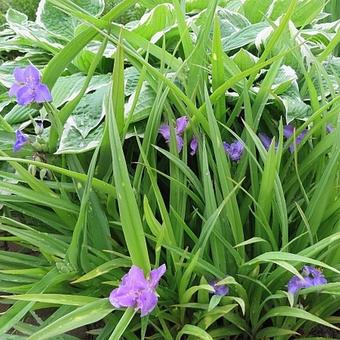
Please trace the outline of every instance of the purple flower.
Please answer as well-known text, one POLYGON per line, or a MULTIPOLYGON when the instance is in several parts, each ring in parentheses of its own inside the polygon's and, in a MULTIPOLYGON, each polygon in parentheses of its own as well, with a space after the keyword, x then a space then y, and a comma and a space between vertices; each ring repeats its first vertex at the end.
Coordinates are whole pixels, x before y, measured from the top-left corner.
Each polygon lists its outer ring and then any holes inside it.
POLYGON ((328 133, 332 133, 334 130, 334 129, 333 125, 329 123, 328 125, 327 123, 326 129, 328 133))
POLYGON ((190 155, 193 156, 196 154, 198 146, 198 141, 196 137, 194 135, 190 143, 190 148, 191 150, 190 155))
POLYGON ((300 289, 314 286, 318 286, 326 284, 327 282, 326 278, 324 276, 321 271, 317 269, 312 266, 304 266, 302 271, 302 275, 303 279, 299 278, 298 276, 294 276, 289 280, 288 285, 288 292, 292 293, 293 294, 297 293, 300 289))
POLYGON ((13 146, 13 151, 16 152, 20 150, 28 141, 28 136, 22 133, 21 130, 16 130, 16 138, 15 142, 13 146))
POLYGON ((16 83, 13 84, 9 91, 9 96, 16 96, 17 101, 19 105, 25 106, 33 102, 39 103, 48 102, 52 100, 50 92, 47 86, 41 83, 40 72, 32 65, 30 65, 25 68, 15 68, 14 72, 14 76, 16 83))
POLYGON ((237 140, 230 144, 223 142, 224 147, 226 154, 227 152, 229 156, 232 161, 239 161, 242 155, 244 150, 244 146, 243 143, 237 140))
POLYGON ((258 135, 260 139, 266 150, 269 150, 270 146, 272 142, 272 138, 271 138, 267 135, 264 133, 259 133, 258 135))
MULTIPOLYGON (((289 138, 294 135, 295 127, 291 124, 287 124, 289 125, 284 126, 283 132, 285 137, 288 139, 289 138)), ((307 133, 308 132, 307 129, 305 129, 297 136, 295 141, 296 145, 300 144, 303 139, 307 133)), ((293 153, 295 149, 295 147, 294 143, 290 145, 289 149, 291 153, 293 153)))
POLYGON ((166 266, 164 264, 158 268, 151 271, 149 277, 145 278, 143 270, 136 266, 132 266, 128 273, 123 276, 120 286, 112 291, 109 298, 110 303, 116 308, 127 307, 131 307, 141 311, 141 315, 142 317, 150 313, 156 306, 158 299, 156 291, 159 281, 166 271, 166 266))
MULTIPOLYGON (((186 128, 188 123, 188 119, 186 116, 182 116, 176 120, 176 125, 175 132, 177 145, 178 153, 182 150, 184 142, 182 136, 186 128)), ((162 135, 166 142, 166 143, 170 143, 170 135, 171 137, 170 130, 170 125, 166 124, 162 124, 159 129, 159 133, 162 135)))
POLYGON ((228 294, 229 292, 229 288, 225 285, 217 285, 217 282, 215 281, 213 281, 208 284, 214 289, 214 295, 220 296, 224 296, 228 294))

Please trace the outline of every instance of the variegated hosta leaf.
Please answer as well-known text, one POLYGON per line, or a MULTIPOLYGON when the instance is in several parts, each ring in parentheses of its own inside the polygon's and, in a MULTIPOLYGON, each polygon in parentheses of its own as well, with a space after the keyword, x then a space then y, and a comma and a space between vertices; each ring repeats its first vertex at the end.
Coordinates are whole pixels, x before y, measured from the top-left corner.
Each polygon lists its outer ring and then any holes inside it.
MULTIPOLYGON (((47 0, 41 0, 38 7, 37 16, 36 22, 43 27, 49 32, 58 36, 61 38, 69 40, 73 37, 76 26, 81 23, 64 12, 58 9, 52 4, 47 0)), ((73 2, 77 5, 85 10, 89 13, 95 16, 100 15, 104 8, 104 0, 74 0, 73 2)))
MULTIPOLYGON (((153 89, 148 85, 144 83, 140 92, 137 102, 136 106, 132 114, 132 118, 131 122, 137 122, 144 119, 148 117, 154 103, 156 95, 153 89)), ((128 101, 125 105, 125 117, 127 117, 132 109, 134 100, 135 100, 136 92, 134 92, 131 96, 128 101)))
POLYGON ((161 31, 168 27, 170 27, 175 24, 176 18, 173 5, 168 3, 164 3, 154 7, 151 11, 143 15, 139 22, 132 30, 147 39, 151 39, 156 33, 161 31))
POLYGON ((125 96, 129 96, 132 95, 135 90, 137 86, 140 75, 139 71, 135 68, 133 67, 129 67, 124 70, 124 74, 125 90, 124 89, 125 96))
POLYGON ((259 58, 255 56, 246 50, 242 48, 237 52, 237 53, 232 56, 232 58, 241 71, 244 71, 250 68, 255 65, 259 58))
MULTIPOLYGON (((70 76, 62 77, 58 79, 55 85, 52 90, 53 104, 58 107, 69 101, 73 99, 78 95, 83 84, 85 80, 85 75, 78 73, 70 76)), ((98 89, 102 87, 107 87, 110 82, 110 73, 105 75, 97 75, 93 76, 87 89, 87 92, 93 91, 98 89)))
POLYGON ((285 92, 278 96, 279 99, 283 105, 285 110, 287 124, 295 119, 306 120, 310 116, 312 112, 311 107, 304 102, 301 97, 299 91, 298 86, 296 81, 293 81, 292 84, 285 92))
POLYGON ((257 39, 258 34, 268 27, 268 24, 265 22, 261 22, 259 23, 250 25, 234 33, 227 37, 223 38, 222 37, 223 50, 226 52, 251 44, 255 43, 256 37, 257 39))
POLYGON ((69 119, 65 125, 63 133, 60 142, 59 147, 56 154, 73 154, 82 153, 93 149, 97 147, 101 140, 103 134, 104 128, 104 124, 99 125, 93 130, 84 138, 75 126, 71 124, 73 120, 69 119))
POLYGON ((76 128, 83 138, 87 137, 91 130, 95 129, 99 125, 101 121, 104 116, 104 112, 102 108, 104 96, 109 88, 107 87, 102 87, 94 92, 86 95, 82 98, 70 117, 69 118, 66 124, 68 124, 76 128))
POLYGON ((286 65, 282 65, 280 68, 278 73, 272 85, 272 90, 278 95, 283 93, 291 87, 292 82, 298 79, 297 75, 295 71, 292 67, 286 65))
POLYGON ((46 32, 44 28, 33 22, 28 21, 27 16, 15 10, 10 8, 6 14, 6 19, 9 26, 17 35, 23 39, 22 43, 25 45, 33 46, 41 48, 49 52, 56 52, 64 46, 54 37, 46 32))

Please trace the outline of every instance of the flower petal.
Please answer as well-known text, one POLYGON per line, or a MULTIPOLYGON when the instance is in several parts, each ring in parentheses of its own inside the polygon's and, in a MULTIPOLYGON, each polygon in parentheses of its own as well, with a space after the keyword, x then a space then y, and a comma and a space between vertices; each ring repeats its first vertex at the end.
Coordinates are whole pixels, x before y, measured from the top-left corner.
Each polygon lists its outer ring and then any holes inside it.
POLYGON ((190 143, 190 148, 191 150, 190 155, 193 156, 196 154, 198 146, 198 140, 194 135, 190 143))
POLYGON ((48 102, 52 101, 52 97, 50 92, 48 88, 45 84, 39 84, 35 90, 35 102, 39 103, 48 102))
POLYGON ((16 152, 20 150, 28 141, 28 136, 27 136, 20 131, 21 130, 16 130, 16 138, 15 142, 13 146, 13 151, 16 152))
POLYGON ((17 96, 18 91, 24 86, 16 83, 14 83, 11 87, 9 91, 9 95, 10 97, 17 96))
POLYGON ((284 126, 283 131, 284 135, 287 139, 291 137, 293 135, 295 127, 291 124, 288 124, 284 126))
POLYGON ((176 134, 180 135, 183 134, 188 124, 188 118, 186 116, 182 116, 176 120, 176 134))
POLYGON ((40 82, 40 74, 38 69, 32 65, 30 65, 26 67, 24 71, 25 82, 26 84, 31 86, 38 85, 40 82))
POLYGON ((160 268, 155 269, 150 272, 149 284, 152 289, 156 289, 156 288, 158 285, 159 281, 166 271, 166 265, 164 264, 159 267, 160 268))
POLYGON ((177 135, 176 136, 176 140, 178 153, 180 153, 183 147, 184 142, 182 137, 177 135))
POLYGON ((128 273, 122 278, 121 287, 123 286, 132 291, 145 289, 148 288, 148 282, 145 278, 143 270, 136 266, 132 266, 128 273))
POLYGON ((25 78, 25 68, 18 68, 17 66, 14 70, 13 74, 16 81, 20 83, 25 83, 26 79, 25 78))
POLYGON ((224 142, 224 148, 227 153, 232 161, 239 161, 242 155, 244 150, 244 146, 243 143, 237 140, 230 144, 224 142))
POLYGON ((258 135, 262 143, 266 150, 269 150, 270 144, 271 146, 272 139, 264 133, 259 133, 258 135))
POLYGON ((18 104, 24 106, 29 104, 34 101, 34 93, 30 87, 28 86, 23 86, 18 90, 17 95, 17 100, 18 104))
POLYGON ((137 301, 137 306, 141 311, 141 315, 142 317, 148 314, 155 308, 157 304, 158 298, 154 291, 152 290, 146 290, 142 292, 137 301))
POLYGON ((109 300, 112 305, 117 308, 126 307, 135 307, 137 302, 137 296, 138 296, 136 292, 132 292, 127 288, 123 287, 119 287, 119 288, 113 290, 109 296, 109 300))
POLYGON ((167 142, 169 142, 170 138, 170 126, 167 124, 162 124, 159 129, 159 132, 163 137, 166 141, 167 142))

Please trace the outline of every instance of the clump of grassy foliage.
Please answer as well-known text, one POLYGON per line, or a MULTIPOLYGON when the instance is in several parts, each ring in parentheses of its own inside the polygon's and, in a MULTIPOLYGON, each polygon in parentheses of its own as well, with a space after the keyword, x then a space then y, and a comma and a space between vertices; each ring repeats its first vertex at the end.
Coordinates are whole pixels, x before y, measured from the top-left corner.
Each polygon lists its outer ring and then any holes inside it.
POLYGON ((19 10, 9 9, 6 15, 6 26, 0 33, 0 51, 18 56, 0 66, 0 164, 1 240, 7 247, 0 250, 0 277, 1 303, 9 308, 0 316, 0 339, 75 339, 69 332, 86 325, 82 338, 92 335, 99 339, 198 339, 285 339, 309 336, 318 324, 338 331, 340 299, 340 190, 340 97, 339 92, 340 60, 332 53, 340 41, 339 22, 324 13, 327 0, 168 1, 148 0, 143 1, 127 0, 106 4, 102 1, 47 0, 40 2, 34 22, 19 10), (107 298, 131 266, 135 265, 147 272, 164 263, 168 268, 157 290, 159 297, 157 308, 143 319, 132 309, 114 309, 107 298), (53 101, 42 105, 19 106, 7 91, 14 82, 13 70, 30 63, 41 69, 43 81, 51 90, 53 101), (322 269, 328 284, 306 288, 294 295, 287 293, 287 283, 306 263, 322 269), (184 148, 178 153, 174 128, 167 145, 157 133, 162 121, 175 127, 175 119, 187 115, 189 124, 183 135, 184 148), (236 139, 243 142, 245 150, 239 162, 231 162, 224 150, 223 140, 229 143, 236 139), (30 141, 18 153, 12 152, 17 128, 28 134, 30 141), (210 281, 229 286, 229 295, 212 295, 210 281), (199 140, 197 154, 191 157, 188 147, 193 135, 199 140), (290 138, 284 138, 283 129, 286 124, 293 124, 297 128, 290 138), (266 150, 258 136, 261 132, 274 139, 266 150), (297 137, 307 128, 305 136, 297 144, 297 137))

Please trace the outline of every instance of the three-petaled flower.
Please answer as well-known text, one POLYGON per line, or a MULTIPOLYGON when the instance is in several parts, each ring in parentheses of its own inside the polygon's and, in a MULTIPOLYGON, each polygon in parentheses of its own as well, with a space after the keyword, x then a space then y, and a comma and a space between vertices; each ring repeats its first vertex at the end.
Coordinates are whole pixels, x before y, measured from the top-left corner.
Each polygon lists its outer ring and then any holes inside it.
POLYGON ((230 159, 233 161, 238 162, 240 159, 244 151, 244 146, 242 142, 241 141, 235 140, 233 143, 229 144, 225 142, 223 142, 224 149, 227 154, 228 154, 230 159))
MULTIPOLYGON (((184 142, 182 137, 185 130, 188 124, 188 119, 186 116, 182 116, 176 120, 175 135, 176 137, 177 149, 179 153, 182 150, 184 142)), ((166 142, 166 143, 170 143, 171 134, 170 131, 170 125, 168 124, 162 124, 159 129, 159 133, 162 135, 166 142)))
POLYGON ((28 141, 28 136, 22 133, 21 130, 16 130, 16 138, 15 142, 13 146, 13 151, 16 152, 20 150, 28 141))
POLYGON ((41 79, 40 75, 39 70, 32 65, 30 65, 25 68, 15 68, 14 73, 14 77, 16 82, 12 85, 9 91, 9 96, 16 96, 17 101, 19 105, 25 106, 33 102, 39 103, 48 102, 52 100, 51 94, 47 86, 41 83, 41 79))
POLYGON ((216 281, 211 281, 209 284, 214 290, 213 294, 219 296, 224 296, 228 294, 229 293, 229 289, 228 286, 224 285, 218 285, 216 281))
POLYGON ((145 278, 143 270, 136 266, 132 266, 128 273, 123 277, 120 286, 112 291, 109 298, 110 303, 116 308, 127 307, 131 307, 141 311, 141 315, 142 317, 150 313, 155 307, 157 305, 158 297, 156 289, 161 278, 164 274, 166 270, 165 263, 158 268, 151 271, 149 277, 145 278))
POLYGON ((321 271, 312 266, 304 266, 301 275, 302 273, 302 278, 301 278, 297 276, 293 276, 288 283, 288 292, 292 294, 293 294, 297 293, 300 289, 314 286, 318 286, 326 284, 327 282, 326 278, 324 276, 321 271))
MULTIPOLYGON (((297 145, 300 144, 303 139, 307 133, 308 132, 307 129, 304 129, 297 137, 296 135, 295 143, 294 143, 290 145, 289 149, 291 153, 293 153, 295 149, 295 144, 297 145)), ((296 128, 291 124, 284 125, 283 132, 284 135, 287 139, 294 135, 294 133, 296 128)))

